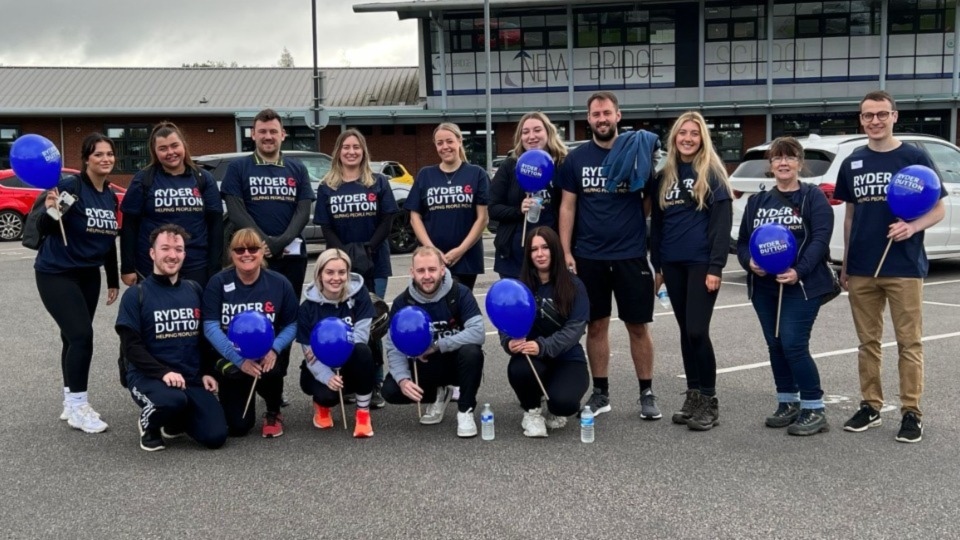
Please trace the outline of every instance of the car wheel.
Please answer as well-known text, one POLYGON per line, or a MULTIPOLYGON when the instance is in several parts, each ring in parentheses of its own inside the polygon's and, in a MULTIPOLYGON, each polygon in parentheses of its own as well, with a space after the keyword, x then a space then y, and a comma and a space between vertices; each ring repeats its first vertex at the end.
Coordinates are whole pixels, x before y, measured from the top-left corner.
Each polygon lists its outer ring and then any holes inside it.
POLYGON ((22 238, 24 222, 24 217, 17 212, 12 210, 0 211, 0 240, 7 241, 14 241, 22 238))
MULTIPOLYGON (((394 216, 389 237, 389 246, 392 254, 404 254, 412 252, 419 245, 410 222, 410 214, 409 210, 402 210, 394 216)), ((397 203, 402 206, 403 202, 397 203)))

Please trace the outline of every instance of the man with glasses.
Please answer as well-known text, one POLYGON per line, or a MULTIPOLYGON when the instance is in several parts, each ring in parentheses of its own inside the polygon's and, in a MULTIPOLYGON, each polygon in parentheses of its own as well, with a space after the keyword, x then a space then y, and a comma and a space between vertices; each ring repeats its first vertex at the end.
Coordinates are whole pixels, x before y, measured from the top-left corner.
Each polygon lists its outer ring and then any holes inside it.
MULTIPOLYGON (((908 165, 934 166, 928 156, 918 147, 901 142, 892 134, 898 115, 893 97, 885 91, 867 93, 860 104, 860 121, 868 140, 867 146, 852 153, 840 166, 834 197, 846 202, 844 229, 844 257, 840 280, 842 287, 848 291, 853 318, 860 343, 858 361, 862 399, 859 410, 844 425, 845 431, 862 432, 881 425, 880 411, 883 404, 881 373, 883 318, 885 304, 889 302, 899 353, 898 361, 902 422, 896 441, 914 444, 922 439, 920 400, 923 387, 922 311, 922 285, 929 269, 923 242, 925 230, 943 219, 945 212, 942 199, 926 214, 911 222, 899 221, 892 213, 885 197, 891 177, 908 165), (889 242, 889 251, 883 259, 889 242)), ((947 194, 941 186, 941 199, 947 194)))

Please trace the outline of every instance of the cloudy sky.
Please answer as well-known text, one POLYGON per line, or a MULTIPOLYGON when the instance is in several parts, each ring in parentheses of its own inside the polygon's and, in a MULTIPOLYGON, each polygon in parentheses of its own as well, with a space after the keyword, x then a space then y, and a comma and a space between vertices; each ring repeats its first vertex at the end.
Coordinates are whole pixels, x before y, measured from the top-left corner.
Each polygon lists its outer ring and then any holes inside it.
MULTIPOLYGON (((3 28, 0 44, 0 66, 138 67, 172 67, 207 61, 236 62, 239 66, 275 66, 285 46, 290 51, 297 67, 312 67, 311 0, 269 0, 262 2, 243 0, 95 0, 87 2, 72 0, 0 0, 3 28)), ((319 65, 328 67, 347 66, 417 66, 417 23, 411 20, 399 21, 396 13, 355 14, 351 9, 354 3, 369 3, 376 0, 315 0, 317 4, 319 65)))

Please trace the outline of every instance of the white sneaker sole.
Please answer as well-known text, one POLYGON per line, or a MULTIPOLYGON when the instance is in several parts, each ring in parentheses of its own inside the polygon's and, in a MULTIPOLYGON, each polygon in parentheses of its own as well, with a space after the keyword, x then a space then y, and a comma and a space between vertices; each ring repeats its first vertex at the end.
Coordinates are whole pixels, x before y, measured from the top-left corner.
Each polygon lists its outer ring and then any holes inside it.
POLYGON ((878 427, 882 426, 882 418, 878 417, 877 419, 861 428, 857 428, 850 426, 843 426, 845 431, 858 433, 863 432, 871 428, 878 427))
POLYGON ((67 422, 70 427, 84 432, 90 434, 94 434, 101 433, 107 430, 109 426, 104 423, 102 427, 97 428, 93 428, 75 424, 68 419, 67 422))
POLYGON ((458 427, 457 433, 458 437, 465 438, 471 438, 477 436, 478 432, 477 428, 467 431, 461 431, 458 427))

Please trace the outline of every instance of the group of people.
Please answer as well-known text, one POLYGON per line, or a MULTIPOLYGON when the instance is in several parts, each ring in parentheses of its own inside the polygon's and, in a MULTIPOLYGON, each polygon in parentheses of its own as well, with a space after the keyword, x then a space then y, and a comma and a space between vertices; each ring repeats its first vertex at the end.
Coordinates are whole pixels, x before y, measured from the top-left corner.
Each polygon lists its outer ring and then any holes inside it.
MULTIPOLYGON (((251 431, 256 423, 255 390, 265 402, 261 435, 271 438, 283 435, 284 381, 294 340, 303 350, 299 387, 312 398, 316 429, 333 427, 333 410, 347 393, 356 404, 354 437, 372 437, 371 409, 391 404, 424 404, 420 424, 442 423, 449 401, 457 401, 457 436, 476 436, 475 409, 484 366, 485 322, 471 290, 484 267, 480 239, 489 215, 500 223, 495 240, 495 272, 526 284, 536 299, 536 316, 530 335, 517 340, 501 333, 500 344, 509 358, 507 377, 524 411, 521 428, 527 437, 544 437, 576 414, 590 385, 593 389, 585 404, 596 415, 611 411, 609 329, 613 297, 627 332, 638 385, 639 417, 647 421, 663 418, 653 388, 653 346, 650 331, 656 292, 665 284, 678 325, 687 390, 671 421, 702 432, 720 424, 716 358, 709 327, 728 254, 734 195, 702 114, 687 111, 676 120, 667 137, 664 166, 658 172, 659 138, 645 131, 618 133, 621 112, 616 94, 598 91, 586 101, 591 140, 569 153, 548 117, 539 111, 524 115, 516 127, 513 152, 489 182, 485 170, 467 162, 459 127, 443 122, 433 132, 440 163, 421 169, 405 204, 420 246, 412 255, 410 282, 385 314, 386 278, 392 274, 387 239, 392 216, 399 210, 386 177, 372 173, 366 140, 357 130, 343 130, 335 144, 332 167, 315 195, 304 166, 279 151, 285 135, 280 117, 268 108, 254 118, 254 153, 231 164, 221 186, 192 162, 183 134, 169 121, 156 126, 150 136, 151 164, 135 176, 120 209, 107 181, 115 160, 113 142, 96 133, 82 143, 83 172, 46 194, 46 207, 59 204, 59 190, 71 193, 78 201, 63 216, 68 245, 53 233, 58 225, 47 215, 37 225, 45 236, 35 263, 38 292, 62 332, 63 419, 76 429, 95 434, 108 427, 87 401, 87 381, 92 354, 92 322, 100 289, 100 265, 106 269, 108 306, 118 299, 120 279, 127 285, 115 325, 121 341, 120 376, 140 409, 140 446, 146 450, 164 449, 165 440, 186 434, 209 448, 251 431), (272 322, 276 339, 263 358, 243 358, 226 335, 232 316, 247 310, 261 311, 272 322), (395 312, 414 304, 430 315, 432 343, 420 357, 406 357, 385 330, 395 312), (310 346, 312 327, 326 317, 339 317, 353 329, 354 348, 346 364, 334 372, 310 346), (539 193, 526 193, 515 175, 516 158, 533 149, 545 150, 555 161, 557 177, 539 193), (307 266, 306 247, 299 236, 315 199, 314 222, 321 226, 329 249, 320 254, 301 302, 307 266), (528 229, 523 224, 535 204, 541 217, 528 229), (117 211, 123 210, 123 229, 117 228, 117 211), (229 265, 221 270, 224 244, 229 265), (115 239, 120 236, 120 272, 115 239)), ((812 435, 829 430, 817 367, 809 351, 810 333, 822 304, 846 288, 861 346, 858 360, 863 402, 843 428, 856 433, 881 424, 880 345, 885 303, 889 301, 900 350, 901 442, 921 441, 922 343, 922 281, 928 271, 922 232, 943 218, 942 200, 927 215, 908 223, 894 219, 883 197, 859 188, 868 183, 885 183, 906 164, 932 165, 924 152, 893 137, 897 106, 889 93, 872 91, 860 103, 860 119, 869 143, 843 162, 834 197, 846 202, 845 255, 839 277, 828 264, 834 213, 821 189, 801 181, 804 152, 796 138, 778 137, 767 152, 776 186, 748 199, 738 235, 737 259, 748 275, 748 292, 768 347, 778 406, 764 424, 797 435, 812 435), (756 228, 771 221, 786 225, 799 247, 794 265, 779 275, 769 275, 750 256, 749 237, 756 228), (888 238, 893 242, 877 278, 873 274, 888 238)))

